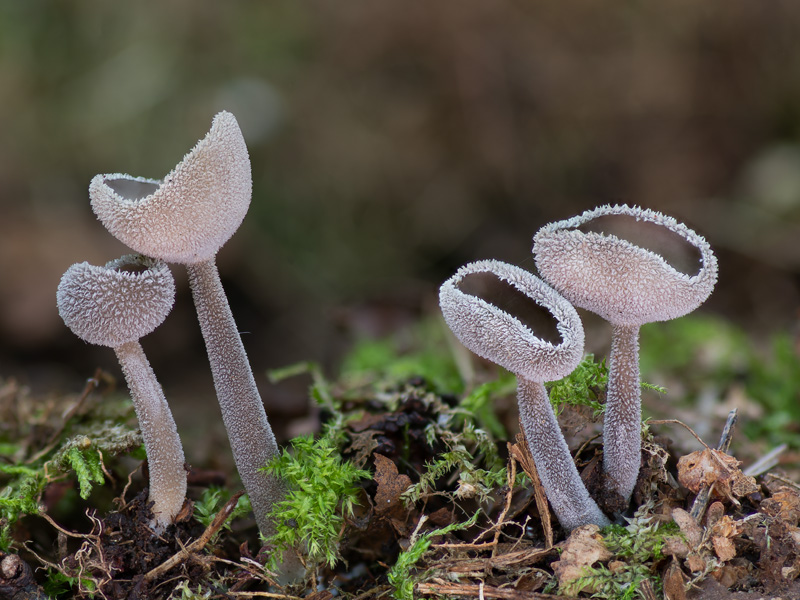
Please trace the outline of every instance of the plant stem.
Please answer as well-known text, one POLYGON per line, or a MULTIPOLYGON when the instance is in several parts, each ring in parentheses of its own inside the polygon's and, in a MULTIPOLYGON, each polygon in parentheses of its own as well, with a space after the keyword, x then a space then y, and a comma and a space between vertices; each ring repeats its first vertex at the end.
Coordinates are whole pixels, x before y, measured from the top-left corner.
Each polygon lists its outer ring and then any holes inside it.
POLYGON ((172 522, 183 506, 186 497, 187 477, 183 450, 173 417, 161 387, 138 341, 132 341, 114 348, 130 391, 147 453, 149 473, 149 498, 154 503, 153 510, 157 528, 163 529, 172 522))
POLYGON ((281 480, 262 471, 268 461, 278 456, 278 447, 263 406, 247 356, 221 283, 214 258, 207 261, 187 265, 191 289, 208 355, 217 396, 237 469, 251 502, 259 529, 264 537, 274 533, 274 527, 267 517, 274 503, 283 500, 286 494, 286 486, 281 480))
POLYGON ((627 502, 630 498, 637 480, 641 462, 641 393, 639 363, 639 326, 614 325, 612 329, 612 345, 609 357, 609 370, 603 440, 604 446, 604 471, 614 481, 616 490, 627 502))
POLYGON ((580 477, 549 401, 545 387, 541 382, 533 382, 518 376, 518 400, 521 423, 544 490, 561 525, 566 529, 571 530, 579 526, 592 523, 601 526, 608 525, 609 521, 590 496, 580 477))

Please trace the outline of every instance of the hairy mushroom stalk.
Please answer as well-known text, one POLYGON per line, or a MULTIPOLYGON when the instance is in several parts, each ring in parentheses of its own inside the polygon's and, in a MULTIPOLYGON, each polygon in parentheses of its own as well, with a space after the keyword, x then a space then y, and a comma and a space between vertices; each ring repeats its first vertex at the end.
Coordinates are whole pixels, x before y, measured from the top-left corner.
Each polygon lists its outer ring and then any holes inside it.
POLYGON ((252 188, 250 163, 244 139, 234 116, 226 111, 215 115, 210 131, 162 181, 120 174, 96 175, 89 186, 92 208, 100 220, 115 237, 138 252, 167 261, 186 265, 197 313, 208 354, 217 396, 237 469, 251 501, 260 531, 266 537, 276 531, 267 516, 275 503, 285 499, 286 488, 283 482, 263 471, 264 465, 279 454, 249 362, 220 280, 215 260, 217 252, 239 227, 249 207, 252 188))
POLYGON ((57 303, 59 312, 66 325, 84 341, 113 348, 117 356, 128 384, 147 453, 149 470, 149 498, 153 503, 154 525, 157 532, 163 531, 174 519, 184 504, 187 486, 184 454, 175 423, 163 392, 138 340, 152 331, 163 322, 173 305, 175 292, 173 277, 165 263, 133 255, 128 255, 99 267, 84 263, 72 265, 63 276, 57 290, 57 303))
POLYGON ((472 263, 463 267, 440 287, 440 306, 446 322, 460 341, 474 353, 507 369, 517 375, 520 419, 545 492, 562 526, 569 530, 585 524, 607 525, 609 521, 590 496, 579 475, 549 401, 543 382, 563 378, 575 369, 583 354, 583 328, 575 309, 554 290, 534 275, 512 265, 492 260, 472 263), (559 343, 553 343, 540 338, 519 318, 469 290, 469 279, 476 276, 489 276, 489 285, 515 296, 523 295, 526 304, 532 302, 549 312, 550 319, 555 319, 559 343))
POLYGON ((717 277, 717 260, 706 240, 684 225, 672 218, 651 210, 622 205, 600 207, 570 219, 546 225, 534 237, 533 253, 541 276, 575 306, 594 312, 612 324, 612 337, 604 432, 604 470, 624 500, 628 501, 636 484, 641 462, 641 395, 638 350, 639 327, 645 323, 668 320, 682 316, 696 309, 712 293, 717 277))

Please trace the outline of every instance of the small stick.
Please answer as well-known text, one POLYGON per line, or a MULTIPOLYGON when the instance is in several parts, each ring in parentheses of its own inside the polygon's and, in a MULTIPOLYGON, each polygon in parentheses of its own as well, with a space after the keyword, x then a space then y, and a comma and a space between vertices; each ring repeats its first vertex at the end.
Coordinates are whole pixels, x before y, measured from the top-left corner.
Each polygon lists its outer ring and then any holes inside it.
POLYGON ((352 599, 355 600, 365 600, 377 598, 382 597, 392 590, 387 586, 378 586, 366 591, 352 599))
POLYGON ((697 439, 699 443, 703 445, 707 449, 711 448, 696 434, 693 429, 681 421, 676 419, 664 419, 662 420, 648 420, 646 424, 650 425, 677 424, 682 426, 686 429, 697 439))
POLYGON ((724 453, 728 452, 731 443, 733 430, 738 418, 738 409, 734 408, 729 414, 720 439, 717 449, 724 453))
POLYGON ((119 499, 120 504, 119 511, 123 510, 128 504, 125 498, 129 489, 132 484, 133 477, 138 470, 142 468, 143 462, 141 462, 133 471, 129 473, 126 483, 119 499))
POLYGON ((93 377, 88 379, 82 392, 78 400, 64 415, 59 426, 51 435, 44 448, 26 461, 25 464, 31 464, 47 454, 54 448, 61 434, 69 421, 86 401, 92 391, 99 387, 100 382, 104 373, 99 367, 93 377))
POLYGON ((784 477, 779 476, 772 473, 767 474, 767 478, 768 477, 775 480, 785 484, 788 486, 792 487, 800 492, 800 485, 793 481, 784 477))
MULTIPOLYGON (((464 597, 473 599, 478 598, 481 590, 480 585, 442 582, 443 583, 422 583, 417 585, 416 589, 419 593, 427 595, 443 595, 464 597)), ((573 597, 561 596, 504 588, 483 586, 483 597, 487 599, 510 600, 578 600, 573 597)))
POLYGON ((516 437, 516 443, 512 448, 512 457, 519 462, 525 472, 531 479, 534 489, 534 497, 540 517, 545 537, 546 548, 550 549, 553 545, 553 532, 548 501, 540 480, 536 466, 528 448, 528 444, 521 427, 521 432, 516 437))
MULTIPOLYGON (((514 483, 516 476, 516 467, 517 461, 511 456, 507 467, 507 481, 508 491, 507 491, 503 508, 495 523, 489 528, 479 534, 471 544, 460 544, 442 545, 451 548, 458 546, 475 549, 483 547, 493 547, 492 556, 496 553, 497 546, 502 527, 505 521, 505 517, 510 509, 512 501, 514 483), (492 542, 479 543, 479 541, 494 529, 495 533, 492 542)), ((509 442, 507 445, 510 453, 512 445, 509 442)))
POLYGON ((492 543, 494 545, 491 556, 494 557, 496 554, 503 523, 511 507, 515 481, 516 479, 516 461, 512 457, 507 468, 507 480, 509 488, 506 497, 506 501, 502 511, 497 520, 496 530, 492 543))
POLYGON ((602 437, 602 433, 598 433, 586 440, 577 450, 574 455, 574 459, 577 461, 578 458, 589 445, 598 438, 602 437))
POLYGON ((785 444, 781 444, 760 458, 750 466, 743 471, 744 475, 754 477, 765 473, 774 467, 778 464, 778 456, 787 450, 788 446, 785 444))
MULTIPOLYGON (((714 488, 714 482, 709 486, 703 485, 697 495, 690 511, 690 515, 699 523, 705 511, 714 488)), ((726 453, 730 446, 733 430, 738 417, 738 409, 733 409, 729 414, 720 439, 717 449, 721 452, 726 453)))
POLYGON ((204 548, 215 534, 219 531, 231 515, 243 493, 244 492, 240 491, 233 495, 216 515, 209 525, 199 538, 180 550, 174 555, 161 564, 144 575, 144 581, 151 581, 167 572, 185 559, 204 548))
POLYGON ((57 523, 45 512, 41 512, 40 515, 61 533, 67 536, 87 540, 85 539, 99 540, 99 536, 92 534, 82 534, 71 532, 65 529, 57 523))
POLYGON ((640 590, 645 599, 646 600, 657 600, 656 596, 651 583, 649 579, 647 580, 643 580, 640 584, 640 590))
POLYGON ((284 600, 303 600, 300 597, 277 593, 258 591, 254 591, 250 592, 228 592, 228 595, 235 598, 270 598, 284 600))

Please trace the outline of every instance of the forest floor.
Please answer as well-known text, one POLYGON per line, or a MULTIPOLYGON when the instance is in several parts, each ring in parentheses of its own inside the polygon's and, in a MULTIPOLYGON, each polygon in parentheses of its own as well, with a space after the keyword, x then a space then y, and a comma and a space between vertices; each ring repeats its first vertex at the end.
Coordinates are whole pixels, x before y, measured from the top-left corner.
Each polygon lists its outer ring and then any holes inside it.
POLYGON ((514 378, 503 373, 462 395, 443 393, 438 376, 405 376, 421 363, 396 369, 393 382, 360 376, 329 382, 314 365, 300 365, 275 375, 277 379, 304 372, 311 375, 315 415, 324 426, 321 435, 294 440, 276 468, 292 483, 293 472, 310 486, 304 497, 300 488, 277 516, 281 538, 271 543, 298 548, 308 571, 304 581, 284 587, 275 572, 274 552, 259 537, 245 497, 235 490, 231 474, 199 469, 189 472, 190 497, 175 524, 160 536, 151 531, 141 442, 125 396, 114 390, 112 377, 98 371, 81 394, 39 399, 8 379, 0 384, 0 415, 2 419, 0 599, 81 598, 135 599, 264 598, 288 599, 449 598, 523 599, 574 598, 709 600, 800 597, 800 489, 794 473, 779 468, 780 450, 745 468, 727 451, 738 432, 733 411, 709 440, 693 438, 701 450, 684 454, 670 439, 673 433, 694 436, 691 426, 674 418, 644 423, 641 473, 629 508, 605 490, 599 434, 604 396, 604 364, 588 357, 572 377, 549 388, 581 474, 592 495, 616 523, 602 529, 589 525, 566 533, 552 516, 524 438, 509 441, 494 409, 499 397, 513 400, 514 378), (320 500, 335 490, 333 503, 320 500))

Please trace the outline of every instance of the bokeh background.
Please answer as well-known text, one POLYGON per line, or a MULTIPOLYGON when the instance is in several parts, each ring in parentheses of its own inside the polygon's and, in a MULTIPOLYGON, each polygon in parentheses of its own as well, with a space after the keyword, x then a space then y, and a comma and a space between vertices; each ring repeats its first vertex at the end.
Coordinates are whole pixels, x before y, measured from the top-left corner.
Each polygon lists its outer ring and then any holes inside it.
MULTIPOLYGON (((62 273, 74 262, 102 263, 127 252, 91 214, 87 186, 96 173, 123 172, 157 178, 166 174, 208 129, 214 113, 225 108, 238 117, 252 157, 254 196, 245 224, 218 255, 221 273, 270 412, 292 416, 303 411, 306 385, 270 387, 265 370, 303 359, 317 360, 332 372, 355 339, 401 331, 436 310, 436 287, 460 265, 479 258, 497 258, 532 269, 531 237, 540 226, 607 202, 637 204, 670 214, 705 236, 720 255, 720 282, 703 311, 721 316, 745 330, 748 344, 761 344, 776 332, 795 331, 800 303, 800 3, 791 1, 551 2, 452 0, 429 3, 350 1, 203 2, 182 0, 101 3, 72 0, 0 0, 0 376, 15 377, 41 394, 77 391, 98 365, 118 373, 111 350, 84 345, 63 326, 55 309, 55 290, 62 273)), ((183 268, 173 268, 180 288, 175 311, 143 344, 184 427, 203 435, 217 409, 183 268)), ((605 330, 596 345, 608 343, 605 330)))

